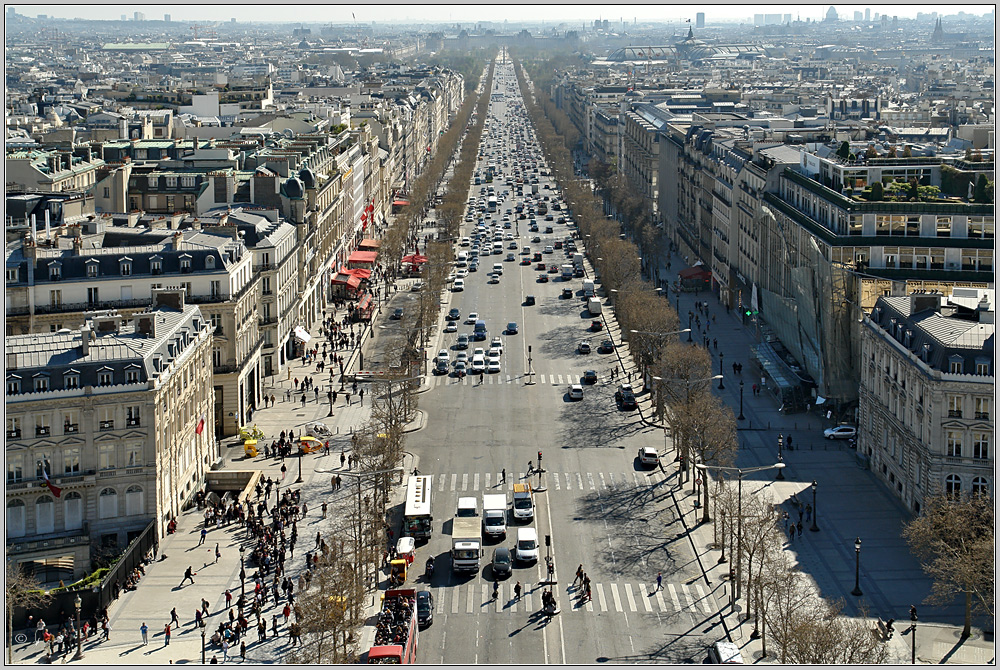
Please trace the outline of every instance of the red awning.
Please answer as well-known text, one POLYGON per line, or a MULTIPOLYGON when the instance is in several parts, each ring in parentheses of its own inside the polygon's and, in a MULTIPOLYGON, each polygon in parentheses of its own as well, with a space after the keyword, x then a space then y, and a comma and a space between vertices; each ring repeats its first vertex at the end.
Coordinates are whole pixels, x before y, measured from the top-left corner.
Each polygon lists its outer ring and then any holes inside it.
POLYGON ((360 268, 355 268, 350 270, 350 274, 362 280, 370 278, 372 272, 370 269, 360 268))
POLYGON ((338 285, 345 285, 356 290, 360 285, 362 279, 351 274, 339 273, 331 279, 331 284, 338 285))
POLYGON ((420 264, 428 262, 428 257, 418 254, 409 254, 411 255, 404 256, 401 260, 402 263, 407 264, 420 264))
POLYGON ((375 261, 378 253, 374 251, 353 251, 348 260, 348 264, 361 263, 373 264, 375 261))
POLYGON ((682 279, 697 279, 702 278, 707 279, 711 277, 711 272, 701 265, 699 265, 684 269, 679 272, 679 277, 682 279))
POLYGON ((409 201, 404 199, 396 199, 392 202, 394 206, 405 206, 409 205, 409 201))
POLYGON ((358 247, 359 250, 372 251, 376 251, 379 249, 380 243, 379 241, 371 238, 366 238, 361 241, 358 247))
POLYGON ((371 304, 371 294, 366 294, 359 302, 358 309, 363 310, 367 309, 371 304))

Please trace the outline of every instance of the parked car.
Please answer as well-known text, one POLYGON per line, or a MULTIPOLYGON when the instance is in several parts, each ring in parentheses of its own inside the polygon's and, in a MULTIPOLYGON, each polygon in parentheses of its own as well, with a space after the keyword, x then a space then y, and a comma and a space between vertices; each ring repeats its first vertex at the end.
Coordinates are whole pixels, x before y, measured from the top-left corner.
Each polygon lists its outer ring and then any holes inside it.
POLYGON ((637 408, 637 402, 631 385, 627 383, 624 383, 619 385, 618 389, 615 394, 615 398, 623 410, 633 410, 637 408))
POLYGON ((639 449, 637 456, 638 460, 641 465, 647 465, 656 466, 659 462, 659 457, 656 448, 646 446, 639 449))

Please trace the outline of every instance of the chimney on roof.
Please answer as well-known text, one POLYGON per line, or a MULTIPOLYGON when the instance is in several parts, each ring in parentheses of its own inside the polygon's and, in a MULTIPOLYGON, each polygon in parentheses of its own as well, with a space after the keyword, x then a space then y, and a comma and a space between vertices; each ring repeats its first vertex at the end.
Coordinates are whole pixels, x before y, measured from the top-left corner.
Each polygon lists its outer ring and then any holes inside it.
POLYGON ((174 250, 178 250, 181 248, 181 244, 183 240, 183 233, 179 231, 174 233, 171 239, 171 248, 174 250))
POLYGON ((938 309, 941 304, 941 296, 934 294, 911 293, 910 296, 910 311, 911 315, 930 309, 938 309))
POLYGON ((156 323, 156 315, 148 312, 135 315, 134 324, 135 332, 149 338, 155 337, 156 323))
POLYGON ((990 302, 987 295, 983 294, 981 297, 976 309, 979 317, 979 323, 986 324, 991 324, 995 323, 995 313, 993 307, 990 302))
POLYGON ((81 338, 81 356, 85 357, 89 355, 89 350, 90 342, 93 336, 93 332, 89 326, 86 324, 80 328, 81 338))
MULTIPOLYGON (((74 256, 78 256, 82 255, 82 238, 78 235, 72 235, 72 248, 74 256)), ((74 228, 78 229, 78 226, 74 226, 74 228)))
POLYGON ((164 288, 152 290, 152 302, 151 309, 154 310, 160 307, 165 307, 179 311, 183 311, 185 304, 185 299, 186 289, 177 287, 178 288, 164 288))
POLYGON ((61 161, 59 155, 54 152, 47 157, 48 165, 51 173, 56 173, 60 171, 61 161))

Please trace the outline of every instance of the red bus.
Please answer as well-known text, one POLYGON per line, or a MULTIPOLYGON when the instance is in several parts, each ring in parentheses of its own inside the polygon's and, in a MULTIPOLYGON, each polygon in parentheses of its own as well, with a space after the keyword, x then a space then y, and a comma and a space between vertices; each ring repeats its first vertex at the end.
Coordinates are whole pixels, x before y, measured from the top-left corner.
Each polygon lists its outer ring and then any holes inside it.
POLYGON ((376 634, 375 643, 369 650, 367 656, 367 664, 413 664, 417 662, 416 657, 418 630, 416 612, 416 591, 412 589, 397 589, 386 591, 376 625, 376 634))

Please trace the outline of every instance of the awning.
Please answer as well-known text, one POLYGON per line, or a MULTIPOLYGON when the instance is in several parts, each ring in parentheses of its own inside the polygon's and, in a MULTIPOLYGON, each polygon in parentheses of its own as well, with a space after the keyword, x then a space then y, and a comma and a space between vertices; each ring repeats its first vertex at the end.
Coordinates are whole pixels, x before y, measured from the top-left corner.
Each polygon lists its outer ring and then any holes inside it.
POLYGON ((339 274, 352 276, 360 280, 369 279, 372 272, 370 269, 362 268, 348 268, 342 265, 339 270, 339 274))
POLYGON ((356 290, 360 285, 361 279, 358 277, 348 273, 337 273, 331 280, 331 284, 338 285, 346 285, 351 288, 356 290))
POLYGON ((364 263, 373 264, 375 261, 378 253, 374 251, 353 251, 348 259, 348 263, 364 263))
POLYGON ((379 241, 371 238, 365 238, 360 242, 358 249, 365 251, 376 251, 379 249, 380 243, 379 241))
POLYGON ((404 199, 396 199, 392 202, 394 206, 405 206, 409 205, 409 201, 404 199))
POLYGON ((358 305, 358 310, 364 310, 368 308, 371 304, 372 300, 370 294, 366 294, 360 301, 358 305))
POLYGON ((696 279, 703 278, 707 280, 711 276, 711 272, 707 270, 702 266, 697 265, 692 267, 683 269, 679 272, 679 277, 682 279, 696 279))
POLYGON ((311 340, 311 336, 309 334, 305 329, 298 325, 294 330, 294 334, 296 338, 305 343, 309 342, 311 340))
POLYGON ((411 255, 404 256, 401 260, 402 263, 407 264, 420 264, 428 262, 428 257, 418 254, 409 254, 411 255))

